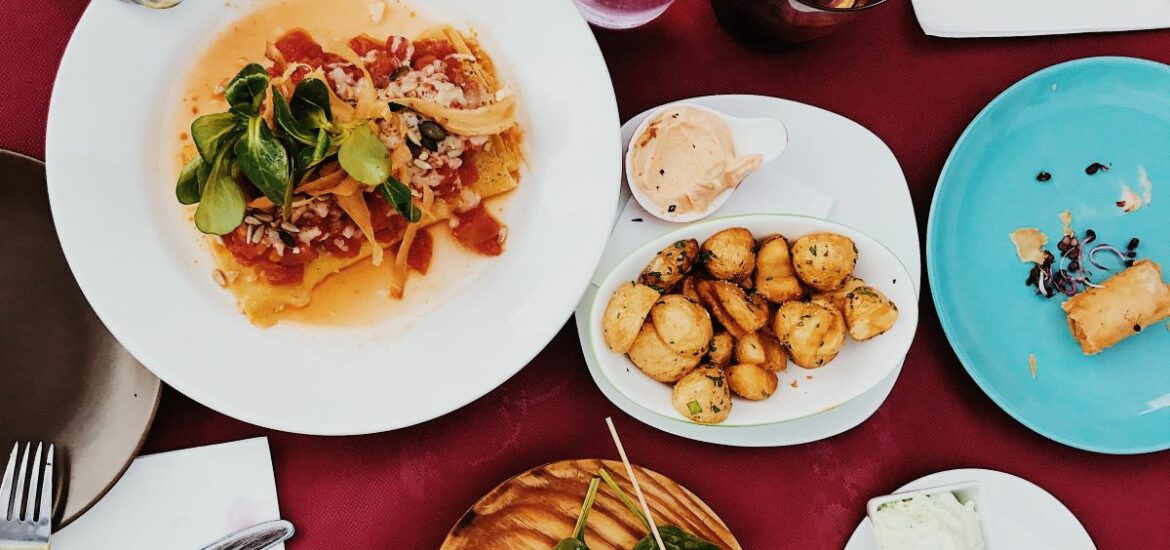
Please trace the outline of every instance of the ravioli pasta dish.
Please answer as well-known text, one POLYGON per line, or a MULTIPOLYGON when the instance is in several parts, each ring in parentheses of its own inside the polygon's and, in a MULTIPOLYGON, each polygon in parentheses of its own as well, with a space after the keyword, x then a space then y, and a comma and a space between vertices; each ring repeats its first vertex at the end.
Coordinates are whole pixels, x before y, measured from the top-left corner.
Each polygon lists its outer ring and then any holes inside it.
POLYGON ((345 41, 318 40, 306 29, 293 29, 270 39, 263 59, 252 60, 212 93, 222 97, 224 110, 195 118, 175 194, 182 204, 196 205, 193 220, 199 230, 213 237, 216 281, 234 293, 243 312, 259 327, 274 324, 284 310, 307 306, 315 286, 358 262, 371 262, 393 273, 389 296, 402 298, 410 274, 426 275, 435 245, 428 228, 445 221, 455 241, 483 257, 503 254, 508 229, 485 208, 484 201, 517 188, 522 157, 516 97, 498 81, 492 61, 473 37, 442 25, 414 37, 359 35, 345 41))

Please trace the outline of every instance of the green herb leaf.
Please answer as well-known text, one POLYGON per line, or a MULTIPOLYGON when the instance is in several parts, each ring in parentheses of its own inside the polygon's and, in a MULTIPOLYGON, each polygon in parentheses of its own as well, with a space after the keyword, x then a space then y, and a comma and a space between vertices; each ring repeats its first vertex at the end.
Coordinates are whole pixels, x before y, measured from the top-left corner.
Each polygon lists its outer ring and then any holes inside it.
POLYGON ((553 547, 552 550, 589 550, 585 543, 575 538, 566 538, 553 547))
POLYGON ((388 177, 386 181, 377 187, 378 191, 386 201, 390 203, 401 214, 411 223, 417 223, 421 218, 421 210, 414 205, 410 188, 406 185, 392 177, 388 177))
POLYGON ((240 169, 252 184, 274 203, 283 207, 291 196, 289 190, 291 183, 291 173, 288 155, 283 145, 277 140, 261 117, 254 117, 249 122, 247 131, 234 147, 234 152, 240 169))
POLYGON ((303 80, 297 85, 290 103, 291 112, 299 123, 305 128, 312 130, 320 128, 332 128, 332 115, 327 85, 321 79, 312 78, 303 80))
POLYGON ((210 163, 214 160, 222 147, 236 138, 243 132, 247 122, 236 115, 229 112, 200 116, 191 124, 191 135, 200 154, 204 161, 210 163))
MULTIPOLYGON (((657 527, 666 547, 664 550, 721 550, 721 547, 672 525, 662 525, 657 527)), ((660 550, 651 533, 634 545, 633 550, 660 550)))
POLYGON ((250 115, 255 115, 259 113, 264 94, 269 82, 269 75, 264 67, 255 62, 244 67, 226 86, 224 92, 225 98, 232 107, 233 111, 241 111, 250 115))
POLYGON ((386 146, 374 133, 367 124, 363 123, 354 128, 341 142, 338 157, 341 166, 350 176, 367 185, 374 186, 381 184, 391 176, 391 166, 390 153, 386 146))
POLYGON ((303 173, 319 164, 332 153, 331 147, 332 143, 329 133, 323 129, 319 129, 313 146, 303 148, 298 152, 296 157, 298 172, 303 173))
POLYGON ((200 203, 194 217, 197 228, 206 234, 224 235, 234 230, 243 220, 246 204, 244 193, 238 184, 231 176, 231 162, 227 159, 228 148, 223 148, 216 156, 202 191, 200 203))
POLYGON ((176 197, 181 204, 188 205, 194 204, 200 201, 203 185, 206 181, 211 168, 210 164, 203 161, 202 157, 197 156, 181 170, 176 187, 176 197))
POLYGON ((702 412, 702 408, 700 404, 696 401, 692 401, 687 403, 687 407, 689 412, 693 415, 697 415, 702 412))
POLYGON ((315 145, 317 138, 312 131, 306 128, 294 117, 290 108, 282 93, 274 87, 272 88, 273 106, 273 118, 276 125, 290 138, 305 145, 315 145))

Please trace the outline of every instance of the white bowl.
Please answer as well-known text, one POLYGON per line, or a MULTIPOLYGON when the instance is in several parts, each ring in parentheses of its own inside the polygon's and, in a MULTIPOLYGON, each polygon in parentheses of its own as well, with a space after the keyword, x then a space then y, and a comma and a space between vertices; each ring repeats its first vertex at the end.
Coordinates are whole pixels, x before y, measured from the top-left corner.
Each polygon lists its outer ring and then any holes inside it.
POLYGON ((867 503, 867 516, 876 529, 875 514, 882 505, 909 499, 919 496, 931 496, 946 493, 953 493, 960 503, 974 502, 976 511, 979 515, 980 525, 985 545, 985 550, 992 550, 987 523, 987 499, 981 482, 975 481, 948 484, 921 489, 898 492, 870 499, 867 503))
MULTIPOLYGON (((647 115, 634 131, 629 143, 634 144, 659 114, 668 109, 683 106, 714 114, 725 122, 731 132, 736 155, 758 154, 762 156, 761 165, 771 162, 779 157, 787 147, 789 139, 786 126, 779 120, 769 117, 758 117, 748 118, 733 116, 714 109, 686 101, 663 105, 647 115)), ((725 190, 715 197, 705 210, 693 212, 669 212, 649 198, 631 179, 633 172, 633 147, 627 147, 624 154, 625 178, 631 193, 642 207, 650 214, 665 221, 677 223, 688 223, 708 217, 721 208, 738 188, 754 174, 749 174, 735 186, 725 190)))
POLYGON ((849 236, 855 243, 859 252, 855 275, 886 294, 899 308, 899 320, 889 332, 864 342, 848 341, 834 361, 818 369, 807 370, 790 363, 786 371, 779 374, 780 382, 776 394, 765 401, 751 401, 735 398, 729 419, 717 426, 755 426, 797 419, 829 410, 849 401, 878 384, 901 364, 911 344, 918 324, 918 297, 907 269, 893 253, 878 241, 853 228, 822 219, 786 214, 760 214, 727 217, 697 222, 668 233, 647 243, 617 265, 600 285, 590 310, 591 349, 601 372, 622 395, 649 411, 684 422, 692 422, 675 411, 671 404, 671 385, 657 382, 640 371, 625 355, 616 353, 606 347, 601 334, 601 321, 606 305, 617 286, 637 279, 644 267, 659 250, 677 240, 695 238, 701 242, 718 231, 733 227, 746 227, 758 238, 780 233, 791 241, 810 233, 831 232, 849 236))

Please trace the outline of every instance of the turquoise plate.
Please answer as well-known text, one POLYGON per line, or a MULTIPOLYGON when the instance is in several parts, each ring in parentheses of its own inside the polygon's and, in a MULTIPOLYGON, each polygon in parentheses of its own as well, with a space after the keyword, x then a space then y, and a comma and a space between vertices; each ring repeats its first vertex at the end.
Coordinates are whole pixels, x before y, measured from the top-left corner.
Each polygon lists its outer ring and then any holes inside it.
MULTIPOLYGON (((1051 251, 1062 234, 1061 211, 1070 210, 1076 231, 1094 229, 1100 241, 1124 248, 1132 236, 1140 237, 1139 256, 1158 261, 1170 273, 1170 194, 1170 154, 1170 66, 1145 60, 1105 57, 1078 60, 1049 67, 1022 80, 997 97, 974 120, 957 142, 943 170, 932 203, 927 234, 928 275, 941 323, 961 362, 981 388, 1010 415, 1040 434, 1070 446, 1103 453, 1132 454, 1170 449, 1170 332, 1164 321, 1093 357, 1084 356, 1069 333, 1059 296, 1045 300, 1024 284, 1030 268, 1018 260, 1008 234, 1020 227, 1038 227, 1049 236, 1051 251), (1135 212, 1124 214, 1116 205, 1124 183, 1140 194, 1140 171, 1145 170, 1152 184, 1152 203, 1135 212), (1085 170, 1094 161, 1112 166, 1090 177, 1085 170), (1030 353, 1036 356, 1037 374, 1033 380, 1029 364, 1030 353), (1052 174, 1048 182, 1037 181, 1041 170, 1052 174)), ((1101 269, 1092 268, 1098 283, 1107 276, 1101 269)))

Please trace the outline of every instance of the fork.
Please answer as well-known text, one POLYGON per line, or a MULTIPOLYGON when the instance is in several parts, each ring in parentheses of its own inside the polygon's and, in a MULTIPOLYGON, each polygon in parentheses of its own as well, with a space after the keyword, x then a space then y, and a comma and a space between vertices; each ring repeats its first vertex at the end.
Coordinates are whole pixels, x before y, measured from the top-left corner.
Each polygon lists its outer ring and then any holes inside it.
POLYGON ((3 477, 0 481, 0 548, 7 550, 49 549, 52 510, 54 445, 48 444, 46 453, 44 442, 37 442, 34 455, 31 441, 25 445, 21 453, 19 441, 12 449, 3 477), (30 453, 32 458, 30 471, 30 453))

